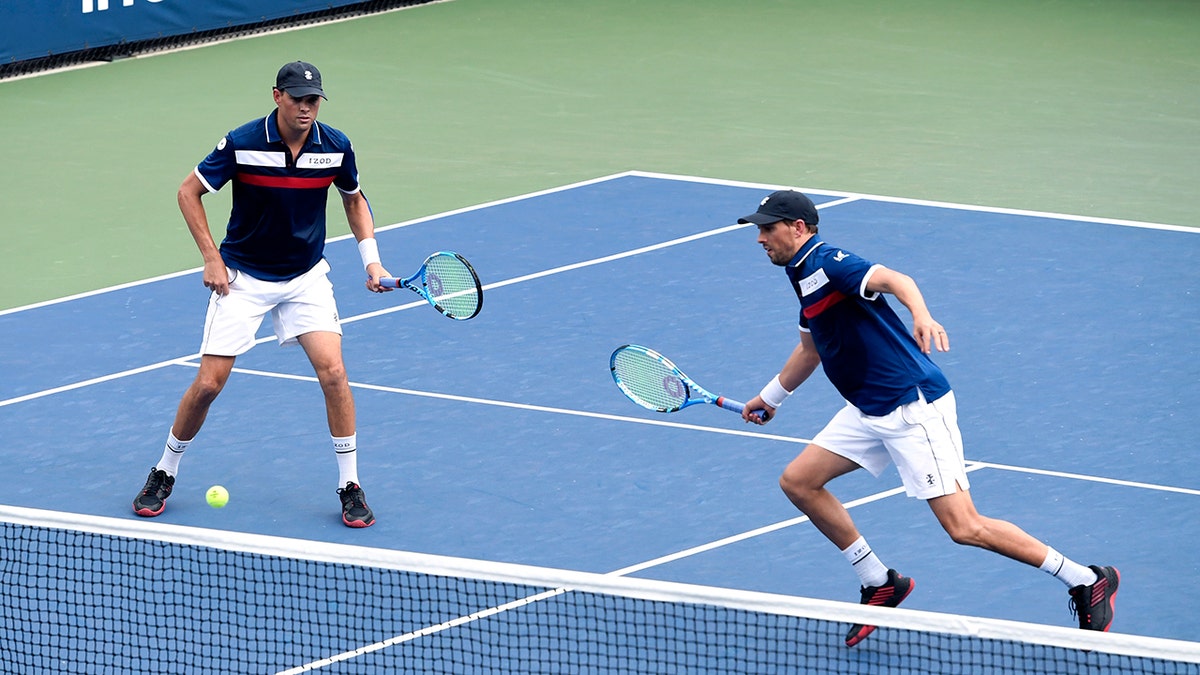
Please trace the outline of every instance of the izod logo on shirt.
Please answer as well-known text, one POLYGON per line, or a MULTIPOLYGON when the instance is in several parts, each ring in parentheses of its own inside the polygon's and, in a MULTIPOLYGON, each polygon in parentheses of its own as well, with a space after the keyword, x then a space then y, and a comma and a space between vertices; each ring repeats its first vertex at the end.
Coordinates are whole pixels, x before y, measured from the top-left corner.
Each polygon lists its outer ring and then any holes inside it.
POLYGON ((807 296, 818 290, 829 283, 829 279, 822 267, 811 275, 801 280, 798 284, 803 296, 807 296))

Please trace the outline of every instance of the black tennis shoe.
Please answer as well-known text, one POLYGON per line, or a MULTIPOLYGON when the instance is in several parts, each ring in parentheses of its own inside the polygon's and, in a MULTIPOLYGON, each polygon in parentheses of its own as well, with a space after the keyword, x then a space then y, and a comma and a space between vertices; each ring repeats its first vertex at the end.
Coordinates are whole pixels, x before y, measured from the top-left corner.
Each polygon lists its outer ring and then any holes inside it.
POLYGON ((147 517, 157 516, 163 512, 166 499, 170 496, 176 479, 164 471, 152 468, 142 490, 133 501, 133 509, 136 515, 147 517))
POLYGON ((1098 578, 1093 584, 1076 586, 1069 590, 1071 612, 1078 618, 1080 627, 1085 630, 1108 631, 1114 616, 1114 604, 1120 580, 1119 571, 1114 567, 1109 566, 1101 567, 1092 565, 1088 567, 1096 573, 1098 578))
POLYGON ((365 495, 361 487, 356 483, 348 482, 344 488, 339 488, 337 492, 341 499, 343 512, 343 522, 347 527, 362 528, 369 527, 376 521, 372 511, 365 501, 365 495))
MULTIPOLYGON (((881 586, 861 587, 861 597, 860 604, 887 607, 897 607, 911 592, 915 586, 915 582, 910 578, 904 577, 892 569, 888 569, 888 582, 881 586)), ((850 629, 845 638, 845 644, 849 647, 855 646, 867 637, 877 628, 873 625, 855 624, 850 629)))

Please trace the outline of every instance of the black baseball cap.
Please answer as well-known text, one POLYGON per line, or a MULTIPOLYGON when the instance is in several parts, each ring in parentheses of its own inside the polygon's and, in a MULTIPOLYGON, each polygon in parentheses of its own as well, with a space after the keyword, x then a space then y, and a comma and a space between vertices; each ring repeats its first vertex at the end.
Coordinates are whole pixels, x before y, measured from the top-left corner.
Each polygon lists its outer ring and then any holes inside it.
POLYGON ((780 190, 772 193, 762 200, 756 212, 738 219, 739 224, 751 223, 758 225, 767 225, 784 220, 788 221, 803 220, 806 224, 814 226, 818 224, 819 216, 817 209, 809 197, 796 190, 780 190))
POLYGON ((297 98, 313 95, 328 99, 322 89, 322 84, 320 72, 316 67, 309 63, 301 61, 295 61, 285 65, 278 71, 275 87, 297 98))

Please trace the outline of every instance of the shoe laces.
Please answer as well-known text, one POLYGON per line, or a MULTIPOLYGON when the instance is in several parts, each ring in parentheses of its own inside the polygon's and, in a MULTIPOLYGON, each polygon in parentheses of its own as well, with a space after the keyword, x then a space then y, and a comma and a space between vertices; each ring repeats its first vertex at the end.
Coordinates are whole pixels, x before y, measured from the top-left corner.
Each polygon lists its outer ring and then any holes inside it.
POLYGON ((1070 593, 1068 600, 1068 607, 1071 614, 1072 618, 1083 620, 1090 620, 1090 607, 1086 599, 1082 595, 1078 598, 1074 593, 1070 593))
POLYGON ((341 498, 344 508, 365 508, 365 502, 364 493, 361 487, 354 483, 349 482, 345 488, 339 488, 337 491, 341 498))
POLYGON ((165 471, 159 470, 154 470, 151 473, 144 487, 143 494, 157 494, 163 490, 169 483, 168 476, 165 471))

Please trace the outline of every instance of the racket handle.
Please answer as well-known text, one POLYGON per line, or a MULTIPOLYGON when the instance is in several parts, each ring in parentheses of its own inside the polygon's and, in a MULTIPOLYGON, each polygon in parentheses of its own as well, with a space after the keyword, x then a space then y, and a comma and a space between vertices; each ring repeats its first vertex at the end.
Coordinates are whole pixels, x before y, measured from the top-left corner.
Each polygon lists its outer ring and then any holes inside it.
POLYGON ((400 288, 402 285, 400 280, 395 277, 382 277, 377 281, 381 287, 392 288, 400 288))
MULTIPOLYGON (((745 404, 722 396, 718 398, 716 402, 718 406, 736 413, 741 414, 745 408, 745 404)), ((760 418, 764 422, 768 421, 770 417, 769 413, 765 410, 759 410, 752 413, 760 418)))

